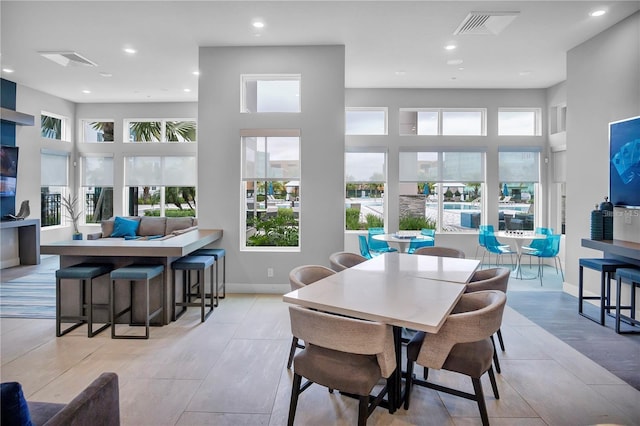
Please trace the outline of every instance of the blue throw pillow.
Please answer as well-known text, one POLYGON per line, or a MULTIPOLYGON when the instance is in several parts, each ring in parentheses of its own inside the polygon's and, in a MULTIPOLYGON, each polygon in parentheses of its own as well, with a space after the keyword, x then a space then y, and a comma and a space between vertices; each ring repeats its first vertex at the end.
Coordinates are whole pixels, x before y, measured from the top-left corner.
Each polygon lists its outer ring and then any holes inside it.
POLYGON ((0 416, 3 425, 28 426, 33 426, 28 408, 28 406, 23 394, 21 385, 16 382, 8 382, 0 384, 0 405, 1 409, 0 416))
POLYGON ((127 219, 122 217, 117 216, 114 221, 114 228, 111 237, 118 237, 135 236, 139 226, 139 221, 131 219, 127 219))

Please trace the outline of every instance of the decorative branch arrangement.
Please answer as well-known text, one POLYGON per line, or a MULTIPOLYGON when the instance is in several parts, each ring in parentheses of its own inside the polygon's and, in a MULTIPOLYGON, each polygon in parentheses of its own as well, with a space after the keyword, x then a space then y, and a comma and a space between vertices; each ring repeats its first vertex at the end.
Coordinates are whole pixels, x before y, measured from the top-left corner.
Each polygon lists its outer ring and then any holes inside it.
POLYGON ((76 196, 72 197, 70 193, 66 197, 62 195, 61 203, 64 208, 66 212, 65 216, 72 221, 74 230, 74 234, 79 234, 78 223, 80 217, 82 213, 81 211, 77 211, 78 209, 78 197, 76 196))

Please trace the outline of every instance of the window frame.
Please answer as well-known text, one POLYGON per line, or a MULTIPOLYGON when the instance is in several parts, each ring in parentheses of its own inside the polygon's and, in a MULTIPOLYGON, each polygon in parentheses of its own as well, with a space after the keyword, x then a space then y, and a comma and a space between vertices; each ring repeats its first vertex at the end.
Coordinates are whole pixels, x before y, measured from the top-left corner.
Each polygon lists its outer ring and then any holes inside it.
POLYGON ((499 107, 497 115, 497 132, 498 136, 523 136, 527 137, 536 136, 542 136, 542 109, 534 107, 499 107), (533 134, 504 133, 501 132, 501 123, 500 116, 502 112, 526 112, 534 114, 533 130, 533 134))
POLYGON ((123 121, 123 143, 128 144, 155 144, 159 143, 164 144, 174 144, 197 143, 197 138, 198 120, 194 118, 125 118, 123 121), (156 141, 130 141, 130 124, 138 122, 159 122, 161 127, 160 132, 160 140, 156 141), (194 140, 174 141, 167 141, 166 134, 167 122, 195 122, 195 127, 196 137, 194 140))
MULTIPOLYGON (((240 74, 240 114, 298 114, 302 112, 302 79, 301 74, 292 74, 285 73, 281 74, 240 74), (246 84, 251 81, 298 81, 298 106, 297 111, 256 111, 250 111, 247 106, 248 105, 246 84)), ((258 95, 256 92, 256 106, 258 102, 258 95)))
POLYGON ((40 125, 40 138, 48 140, 66 142, 71 142, 71 137, 70 118, 60 114, 52 113, 48 111, 42 110, 40 116, 41 116, 40 125), (56 138, 47 137, 42 135, 42 120, 43 116, 45 116, 60 120, 61 124, 60 135, 60 139, 56 138))
POLYGON ((402 123, 400 119, 398 130, 399 136, 433 136, 456 137, 476 137, 487 136, 487 108, 462 107, 458 108, 440 107, 433 108, 427 107, 408 107, 406 108, 399 108, 399 117, 404 112, 435 112, 437 115, 437 133, 433 134, 422 134, 418 133, 418 118, 416 113, 416 124, 415 122, 416 133, 403 133, 401 126, 411 124, 409 123, 402 123), (444 134, 444 117, 446 112, 476 112, 480 113, 480 134, 444 134))
POLYGON ((83 118, 79 120, 79 129, 78 134, 81 136, 77 138, 81 143, 92 144, 114 143, 116 138, 115 127, 115 120, 106 118, 104 119, 91 119, 83 118), (114 127, 113 137, 114 141, 90 141, 86 140, 85 129, 85 125, 88 125, 90 123, 112 123, 114 127))
MULTIPOLYGON (((240 129, 241 166, 239 185, 240 189, 239 248, 241 252, 300 252, 302 247, 302 206, 302 137, 300 129, 240 129), (279 182, 281 181, 297 181, 297 190, 299 199, 297 223, 298 241, 297 246, 247 246, 247 215, 249 211, 257 211, 247 209, 247 182, 279 182), (248 176, 247 170, 246 145, 246 138, 277 138, 280 137, 293 137, 298 139, 297 176, 269 176, 269 156, 265 154, 264 176, 248 176)), ((254 207, 257 202, 257 190, 253 191, 254 207)), ((267 140, 265 140, 265 152, 269 152, 267 140)), ((265 209, 267 203, 265 200, 265 209)), ((293 202, 295 207, 295 199, 293 202)))
POLYGON ((388 136, 388 122, 389 120, 388 107, 345 107, 345 136, 388 136), (371 112, 369 111, 379 112, 383 112, 384 114, 383 133, 347 133, 348 123, 348 112, 371 112))
MULTIPOLYGON (((462 234, 477 232, 476 228, 463 229, 450 231, 444 229, 444 214, 445 208, 444 189, 451 186, 452 183, 478 183, 481 201, 476 206, 480 211, 480 217, 479 224, 483 224, 486 217, 486 204, 483 199, 485 198, 487 183, 486 163, 487 159, 487 154, 485 149, 469 147, 439 147, 429 148, 425 147, 415 148, 404 147, 399 150, 399 161, 402 161, 402 153, 429 153, 436 154, 437 160, 437 179, 426 180, 419 180, 417 175, 415 180, 398 176, 399 185, 415 183, 417 185, 426 183, 431 184, 437 188, 437 198, 436 228, 436 232, 440 233, 453 234, 457 233, 462 234), (475 180, 460 182, 464 179, 448 179, 444 177, 445 169, 444 165, 446 161, 443 156, 447 153, 469 153, 480 154, 480 174, 482 179, 478 181, 475 180)), ((399 171, 402 172, 402 163, 399 167, 399 171)))
MULTIPOLYGON (((363 185, 377 183, 373 180, 360 180, 356 179, 352 180, 348 180, 347 159, 347 155, 352 154, 379 154, 383 155, 383 181, 382 179, 383 188, 382 193, 384 194, 388 193, 388 182, 389 178, 388 173, 388 169, 389 153, 387 147, 375 147, 369 146, 367 147, 346 147, 344 154, 345 159, 344 162, 344 180, 345 200, 348 193, 347 185, 352 184, 363 185)), ((388 224, 388 197, 382 196, 382 220, 385 228, 385 230, 388 224)), ((346 212, 349 207, 345 201, 345 215, 344 232, 354 232, 358 233, 364 231, 361 229, 348 229, 348 224, 346 218, 346 212)), ((365 222, 358 222, 361 224, 366 224, 366 220, 365 222)))

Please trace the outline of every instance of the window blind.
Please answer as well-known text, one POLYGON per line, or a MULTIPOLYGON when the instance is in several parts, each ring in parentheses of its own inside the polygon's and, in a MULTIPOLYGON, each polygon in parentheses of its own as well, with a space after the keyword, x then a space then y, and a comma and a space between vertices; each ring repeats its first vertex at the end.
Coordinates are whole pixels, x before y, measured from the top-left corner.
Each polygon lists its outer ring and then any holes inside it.
POLYGON ((100 157, 86 156, 82 158, 82 186, 87 187, 112 187, 114 184, 113 161, 113 157, 100 157))
POLYGON ((68 186, 68 165, 69 153, 55 151, 43 150, 41 153, 41 186, 45 187, 54 186, 68 186))

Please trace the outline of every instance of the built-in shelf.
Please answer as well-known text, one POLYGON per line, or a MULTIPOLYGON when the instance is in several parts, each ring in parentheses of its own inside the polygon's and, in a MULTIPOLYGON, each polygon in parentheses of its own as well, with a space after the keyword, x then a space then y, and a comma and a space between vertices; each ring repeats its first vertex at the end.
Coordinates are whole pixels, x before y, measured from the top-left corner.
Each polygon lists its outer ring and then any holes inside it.
POLYGON ((2 120, 12 122, 18 125, 33 126, 34 124, 34 116, 16 111, 5 108, 0 108, 0 117, 2 120))

